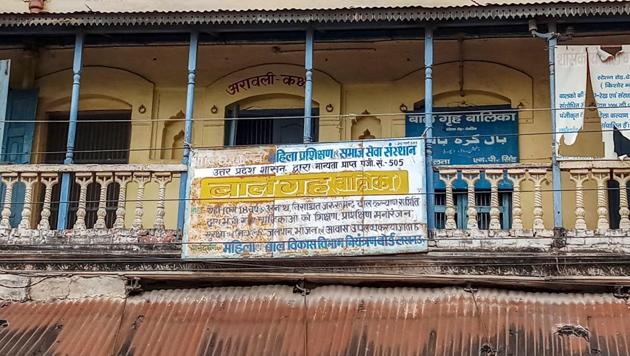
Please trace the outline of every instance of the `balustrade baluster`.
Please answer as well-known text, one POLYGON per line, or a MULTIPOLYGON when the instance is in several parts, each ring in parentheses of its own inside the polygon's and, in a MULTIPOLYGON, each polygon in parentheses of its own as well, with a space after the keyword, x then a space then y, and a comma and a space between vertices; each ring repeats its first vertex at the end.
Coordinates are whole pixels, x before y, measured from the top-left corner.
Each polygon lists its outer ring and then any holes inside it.
POLYGON ((591 173, 593 178, 597 184, 597 204, 598 208, 597 211, 598 217, 597 226, 597 230, 599 234, 603 234, 609 230, 610 226, 608 218, 607 197, 607 183, 610 177, 610 169, 592 169, 591 173))
POLYGON ((533 229, 539 232, 545 229, 543 217, 544 213, 542 201, 542 185, 548 181, 546 169, 529 169, 528 172, 530 179, 534 184, 534 203, 533 216, 534 214, 533 229))
POLYGON ((585 217, 586 212, 584 206, 584 183, 589 177, 589 171, 586 169, 577 169, 575 170, 569 170, 570 178, 575 184, 575 205, 576 205, 574 213, 575 213, 575 231, 585 231, 587 228, 585 217))
POLYGON ((99 204, 97 212, 97 219, 94 225, 94 229, 106 229, 106 218, 107 214, 106 207, 107 191, 109 184, 113 182, 113 177, 111 172, 96 172, 96 180, 100 186, 100 191, 99 204))
POLYGON ((133 180, 138 183, 138 188, 137 192, 135 213, 133 225, 133 229, 142 229, 143 227, 142 219, 144 214, 144 190, 146 185, 151 179, 151 173, 147 172, 137 172, 133 174, 133 180))
POLYGON ((115 181, 119 184, 119 189, 118 204, 116 212, 116 219, 114 224, 114 228, 119 229, 124 229, 124 221, 126 212, 125 208, 126 204, 126 193, 127 185, 131 180, 132 173, 128 172, 117 172, 115 177, 115 181))
POLYGON ((21 173, 20 177, 22 182, 24 182, 25 186, 24 201, 19 228, 22 230, 27 230, 31 229, 31 220, 32 212, 31 208, 33 187, 38 177, 37 173, 21 173))
POLYGON ((79 172, 75 174, 75 179, 80 187, 80 191, 77 211, 76 214, 76 220, 73 229, 76 231, 81 231, 86 230, 86 224, 85 219, 86 215, 86 211, 87 189, 89 184, 92 180, 92 173, 79 172))
POLYGON ((462 176, 465 182, 466 181, 468 186, 467 189, 468 206, 467 213, 467 229, 472 230, 478 230, 478 224, 476 204, 475 187, 476 182, 480 179, 480 170, 462 170, 462 176))
POLYGON ((58 183, 58 173, 42 173, 41 180, 44 185, 45 189, 44 203, 42 208, 40 221, 38 227, 38 229, 45 231, 51 230, 50 229, 51 203, 52 197, 52 190, 54 185, 58 183))
POLYGON ((627 184, 630 179, 630 170, 614 170, 614 178, 619 184, 620 209, 619 210, 620 219, 619 228, 623 230, 630 230, 630 210, 628 207, 627 184))
POLYGON ((491 186, 491 202, 490 217, 489 230, 496 231, 501 230, 501 225, 499 203, 498 184, 503 178, 504 174, 503 170, 499 169, 489 169, 485 171, 486 179, 490 182, 491 186))
POLYGON ((512 230, 513 230, 518 232, 524 230, 522 218, 521 195, 521 184, 525 177, 525 169, 509 169, 508 172, 508 178, 513 185, 512 200, 512 230))
POLYGON ((439 175, 440 179, 445 183, 445 193, 446 197, 445 216, 446 219, 445 224, 445 229, 450 230, 458 229, 455 218, 456 211, 454 202, 453 191, 453 185, 457 177, 457 170, 440 170, 439 175))
POLYGON ((5 186, 5 196, 3 209, 1 214, 2 218, 0 221, 0 228, 5 229, 11 229, 10 219, 12 207, 12 198, 13 188, 18 179, 18 173, 6 173, 2 175, 2 181, 5 186))
POLYGON ((168 172, 161 172, 153 174, 158 184, 159 188, 155 222, 153 227, 157 230, 164 230, 165 228, 164 215, 165 217, 165 200, 166 186, 172 179, 172 174, 168 172))

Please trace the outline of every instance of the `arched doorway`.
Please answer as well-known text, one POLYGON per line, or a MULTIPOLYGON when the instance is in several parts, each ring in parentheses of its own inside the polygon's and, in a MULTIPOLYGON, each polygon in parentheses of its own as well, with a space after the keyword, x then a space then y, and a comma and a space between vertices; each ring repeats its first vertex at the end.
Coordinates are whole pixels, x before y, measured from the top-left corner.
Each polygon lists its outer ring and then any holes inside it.
MULTIPOLYGON (((304 132, 304 102, 302 97, 288 94, 267 94, 243 99, 226 107, 224 141, 226 146, 245 145, 284 144, 302 143, 304 132)), ((318 104, 313 102, 312 114, 313 118, 311 135, 314 141, 318 141, 319 131, 319 111, 318 104)))

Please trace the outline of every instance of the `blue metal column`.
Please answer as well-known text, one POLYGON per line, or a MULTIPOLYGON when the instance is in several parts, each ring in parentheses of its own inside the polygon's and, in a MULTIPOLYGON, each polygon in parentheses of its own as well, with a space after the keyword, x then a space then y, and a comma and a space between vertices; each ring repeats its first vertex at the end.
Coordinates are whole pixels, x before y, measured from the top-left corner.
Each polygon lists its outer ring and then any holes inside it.
MULTIPOLYGON (((196 75, 197 59, 199 35, 198 31, 192 31, 190 37, 188 67, 187 98, 186 97, 185 121, 184 142, 182 163, 189 166, 190 160, 189 161, 192 137, 194 102, 194 96, 196 75)), ((184 224, 185 210, 188 193, 188 172, 182 172, 180 179, 179 199, 178 212, 178 228, 183 230, 184 224)))
POLYGON ((558 230, 563 227, 562 204, 562 196, 561 173, 557 157, 558 153, 558 147, 556 139, 557 134, 556 121, 556 106, 555 97, 556 93, 555 82, 555 50, 557 45, 556 24, 550 22, 548 29, 550 36, 548 40, 549 70, 550 90, 550 107, 552 140, 552 182, 553 198, 554 220, 554 229, 558 230))
MULTIPOLYGON (((85 37, 83 33, 76 33, 73 66, 73 82, 70 107, 68 131, 66 157, 65 155, 64 164, 71 164, 73 163, 77 121, 79 108, 79 100, 83 50, 85 37)), ((70 173, 63 173, 61 182, 60 199, 58 214, 57 229, 62 231, 66 228, 69 206, 69 199, 72 182, 72 177, 70 173)))
POLYGON ((308 143, 312 142, 312 87, 313 65, 313 57, 314 35, 313 29, 308 29, 306 33, 305 63, 305 94, 304 117, 304 133, 303 142, 308 143))
POLYGON ((427 220, 429 232, 435 228, 434 199, 434 186, 433 163, 432 153, 433 137, 432 126, 433 128, 433 102, 432 79, 433 53, 433 27, 425 27, 424 50, 425 80, 425 100, 424 105, 426 149, 425 153, 426 157, 426 188, 427 194, 426 198, 427 206, 427 220))

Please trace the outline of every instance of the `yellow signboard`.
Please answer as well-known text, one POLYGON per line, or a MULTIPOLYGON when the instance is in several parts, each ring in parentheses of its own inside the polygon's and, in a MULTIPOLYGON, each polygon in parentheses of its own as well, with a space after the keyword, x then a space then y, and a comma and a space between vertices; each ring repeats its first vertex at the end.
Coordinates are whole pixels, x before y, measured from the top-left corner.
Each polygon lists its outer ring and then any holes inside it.
POLYGON ((426 242, 423 140, 406 139, 303 145, 251 147, 193 151, 190 180, 191 196, 189 200, 185 233, 184 258, 209 258, 282 257, 377 254, 426 251, 426 242))

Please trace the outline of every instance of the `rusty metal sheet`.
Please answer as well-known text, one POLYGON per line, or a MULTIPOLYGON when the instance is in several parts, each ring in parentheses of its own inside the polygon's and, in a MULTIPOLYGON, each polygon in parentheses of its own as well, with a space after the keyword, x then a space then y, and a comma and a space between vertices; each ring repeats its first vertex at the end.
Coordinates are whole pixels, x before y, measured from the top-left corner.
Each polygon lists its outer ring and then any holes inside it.
POLYGON ((305 327, 304 301, 301 295, 293 293, 291 287, 281 286, 262 286, 247 288, 219 288, 153 292, 129 299, 122 324, 120 337, 116 347, 116 355, 300 355, 304 354, 305 327))
POLYGON ((73 301, 14 303, 5 302, 0 305, 0 355, 110 355, 123 313, 124 299, 115 299, 99 298, 73 301))
POLYGON ((382 254, 427 251, 424 146, 424 139, 408 138, 334 143, 317 143, 301 145, 276 145, 205 150, 193 150, 189 180, 190 196, 188 200, 182 254, 184 258, 255 258, 382 254))
POLYGON ((281 286, 245 287, 153 292, 129 300, 121 331, 127 341, 118 343, 120 354, 132 349, 134 355, 176 354, 189 355, 505 355, 625 355, 629 354, 630 322, 627 303, 610 295, 596 294, 559 294, 487 290, 399 288, 363 288, 336 286, 314 288, 307 296, 295 292, 292 287, 281 286), (139 316, 143 321, 133 335, 129 326, 137 323, 139 316), (130 345, 125 350, 119 345, 130 345))
POLYGON ((337 286, 318 287, 305 294, 288 286, 258 286, 154 291, 131 297, 127 301, 98 298, 86 300, 43 303, 6 303, 0 306, 0 355, 31 355, 35 354, 66 355, 282 355, 600 355, 629 355, 630 321, 627 302, 607 294, 536 293, 492 290, 466 290, 458 288, 364 288, 337 286))

